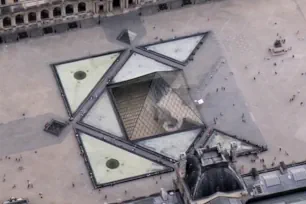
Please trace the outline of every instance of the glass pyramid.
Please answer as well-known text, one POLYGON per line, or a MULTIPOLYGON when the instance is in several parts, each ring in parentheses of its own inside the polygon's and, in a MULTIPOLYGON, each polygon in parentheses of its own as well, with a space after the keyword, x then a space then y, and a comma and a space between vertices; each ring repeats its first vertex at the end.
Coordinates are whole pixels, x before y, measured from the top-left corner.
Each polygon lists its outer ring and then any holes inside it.
POLYGON ((125 129, 127 135, 130 140, 138 139, 152 136, 162 134, 179 131, 201 126, 203 125, 196 108, 188 93, 188 88, 185 82, 182 71, 170 71, 168 72, 157 72, 137 78, 109 86, 109 89, 125 129))
POLYGON ((123 30, 117 38, 117 40, 127 44, 131 44, 135 39, 137 35, 137 34, 129 30, 125 29, 126 30, 123 30))

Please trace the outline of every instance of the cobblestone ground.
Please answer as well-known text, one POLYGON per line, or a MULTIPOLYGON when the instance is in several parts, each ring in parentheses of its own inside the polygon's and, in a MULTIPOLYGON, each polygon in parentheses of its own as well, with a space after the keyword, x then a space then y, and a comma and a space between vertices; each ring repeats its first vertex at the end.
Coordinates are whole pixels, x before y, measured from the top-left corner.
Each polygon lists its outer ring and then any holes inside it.
MULTIPOLYGON (((62 140, 39 141, 43 137, 50 137, 41 133, 40 129, 32 128, 28 121, 46 120, 52 114, 59 119, 67 117, 58 89, 49 65, 52 63, 104 52, 122 48, 119 43, 115 43, 109 37, 112 28, 108 25, 107 27, 98 27, 46 37, 35 39, 0 47, 0 150, 5 147, 7 151, 0 151, 0 193, 0 201, 12 196, 21 196, 28 197, 32 203, 61 204, 71 204, 113 202, 149 194, 159 191, 160 187, 172 189, 172 174, 144 179, 98 190, 93 190, 82 158, 79 154, 77 143, 72 133, 71 127, 62 140), (34 189, 27 189, 27 179, 34 184, 34 189), (22 155, 21 163, 14 161, 22 155), (45 196, 41 199, 38 194, 41 192, 45 196), (36 138, 36 143, 28 143, 36 138), (124 193, 124 189, 128 189, 128 194, 124 193), (20 166, 25 168, 20 172, 20 166), (11 135, 19 135, 19 138, 11 135), (74 181, 75 187, 71 187, 74 181), (17 188, 11 188, 15 184, 17 188), (4 157, 9 155, 10 159, 4 157)), ((306 2, 302 0, 226 0, 158 14, 151 16, 141 17, 141 36, 140 43, 154 42, 157 36, 164 39, 211 30, 215 35, 223 51, 252 116, 269 147, 269 151, 261 155, 269 165, 276 155, 277 161, 282 160, 288 162, 305 160, 306 150, 305 145, 306 139, 305 135, 306 93, 303 88, 306 84, 305 52, 306 46, 304 39, 306 34, 305 20, 306 2), (268 55, 267 48, 271 46, 278 34, 286 38, 286 44, 293 49, 286 55, 273 57, 269 60, 264 60, 268 55), (295 93, 296 99, 291 104, 289 100, 295 93), (285 156, 285 150, 289 155, 285 156)), ((252 165, 260 167, 259 163, 251 164, 248 157, 239 161, 249 169, 252 165)), ((40 121, 34 124, 40 125, 40 121)))

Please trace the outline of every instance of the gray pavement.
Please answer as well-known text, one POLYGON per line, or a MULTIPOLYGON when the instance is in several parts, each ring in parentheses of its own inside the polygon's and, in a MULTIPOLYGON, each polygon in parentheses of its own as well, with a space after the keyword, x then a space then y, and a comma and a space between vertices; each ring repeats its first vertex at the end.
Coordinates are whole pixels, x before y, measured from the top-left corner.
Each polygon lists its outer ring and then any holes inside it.
POLYGON ((10 122, 4 125, 0 125, 0 142, 1 146, 0 151, 0 157, 6 156, 11 154, 18 153, 35 149, 38 149, 47 146, 57 144, 63 141, 68 133, 66 130, 60 134, 60 138, 43 131, 44 125, 52 119, 64 120, 53 114, 49 113, 31 118, 25 118, 10 122))

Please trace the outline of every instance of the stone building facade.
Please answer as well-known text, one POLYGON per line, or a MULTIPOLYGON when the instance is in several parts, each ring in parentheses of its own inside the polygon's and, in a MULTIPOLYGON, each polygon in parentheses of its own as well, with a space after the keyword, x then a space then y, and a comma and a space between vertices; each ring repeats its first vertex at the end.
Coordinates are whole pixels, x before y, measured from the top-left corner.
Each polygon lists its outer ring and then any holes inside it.
POLYGON ((99 24, 101 19, 105 17, 129 12, 137 10, 140 15, 151 14, 161 11, 175 8, 190 4, 199 3, 196 1, 206 1, 204 0, 0 0, 0 44, 7 42, 17 41, 25 38, 41 36, 46 34, 63 32, 72 29, 84 27, 99 24))

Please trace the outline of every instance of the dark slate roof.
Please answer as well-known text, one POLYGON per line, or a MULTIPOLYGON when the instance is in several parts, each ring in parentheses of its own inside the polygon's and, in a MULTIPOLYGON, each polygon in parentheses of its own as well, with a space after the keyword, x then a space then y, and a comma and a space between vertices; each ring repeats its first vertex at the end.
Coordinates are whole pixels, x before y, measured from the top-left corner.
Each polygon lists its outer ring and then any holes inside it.
POLYGON ((196 185, 196 188, 194 189, 193 196, 194 200, 195 200, 212 195, 217 192, 231 192, 238 191, 243 189, 243 187, 239 180, 229 168, 223 167, 219 167, 215 168, 212 168, 203 172, 196 185))
POLYGON ((251 199, 245 203, 248 204, 305 204, 306 202, 306 195, 305 191, 306 189, 302 190, 304 191, 296 192, 282 192, 280 195, 279 193, 274 195, 262 197, 261 198, 251 199))
POLYGON ((193 200, 196 200, 207 197, 216 193, 217 192, 232 192, 239 191, 244 189, 244 187, 235 173, 229 166, 229 165, 222 160, 218 154, 213 154, 214 152, 208 152, 212 154, 207 155, 205 152, 200 158, 194 155, 188 155, 187 157, 186 174, 185 181, 190 191, 191 196, 193 200), (206 162, 207 159, 214 161, 216 160, 216 162, 206 162))
POLYGON ((261 172, 255 179, 250 175, 242 177, 248 189, 248 191, 253 193, 257 196, 266 195, 296 189, 306 186, 306 164, 301 164, 303 165, 289 166, 283 174, 278 168, 276 168, 267 172, 261 172))

